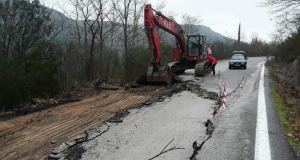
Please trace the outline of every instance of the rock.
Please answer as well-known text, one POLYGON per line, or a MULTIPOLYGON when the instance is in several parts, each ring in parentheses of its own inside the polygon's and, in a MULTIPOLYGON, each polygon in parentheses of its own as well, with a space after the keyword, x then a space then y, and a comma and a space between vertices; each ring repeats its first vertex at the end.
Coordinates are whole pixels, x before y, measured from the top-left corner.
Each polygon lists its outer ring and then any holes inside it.
POLYGON ((78 135, 77 138, 74 139, 76 143, 78 143, 82 142, 86 140, 87 136, 86 134, 80 134, 82 135, 78 135))
POLYGON ((52 139, 51 144, 53 144, 57 143, 57 140, 53 140, 52 139))
POLYGON ((208 118, 207 123, 206 121, 204 125, 207 127, 206 131, 206 135, 212 134, 212 133, 214 129, 213 124, 208 118))
POLYGON ((45 104, 48 102, 46 100, 39 98, 35 98, 33 99, 32 100, 32 104, 45 104))
POLYGON ((33 104, 28 107, 30 108, 36 108, 36 105, 33 104))
POLYGON ((122 123, 124 121, 120 119, 111 119, 109 120, 108 121, 108 122, 113 123, 122 123))
POLYGON ((90 140, 98 136, 102 133, 100 129, 100 132, 99 129, 95 129, 87 131, 88 136, 87 139, 88 140, 90 140))
POLYGON ((175 78, 177 82, 184 83, 189 82, 195 80, 195 76, 193 75, 177 75, 173 77, 175 78))
POLYGON ((58 101, 54 100, 55 99, 50 99, 48 103, 49 104, 51 105, 58 104, 58 101))
POLYGON ((295 137, 292 133, 288 133, 289 138, 290 137, 295 138, 295 137))
POLYGON ((143 86, 141 85, 135 84, 131 84, 129 85, 133 88, 139 88, 143 86))
POLYGON ((131 89, 131 86, 128 85, 124 87, 124 90, 128 90, 131 89))
POLYGON ((69 147, 66 143, 62 143, 59 147, 56 148, 50 153, 54 154, 58 154, 65 150, 69 148, 69 147))
POLYGON ((66 142, 66 144, 70 147, 74 146, 76 143, 75 141, 69 141, 71 142, 66 142))
POLYGON ((144 105, 151 105, 152 103, 152 102, 148 100, 142 103, 144 105))
POLYGON ((163 96, 159 97, 159 99, 165 99, 166 97, 167 96, 163 96))
POLYGON ((99 86, 101 87, 97 87, 97 89, 110 90, 119 90, 119 88, 115 87, 99 86))
POLYGON ((49 155, 51 153, 47 150, 45 150, 41 153, 43 153, 43 155, 49 155))
POLYGON ((51 154, 48 156, 48 160, 57 160, 61 158, 63 156, 60 154, 51 154))
POLYGON ((209 96, 207 92, 203 92, 203 96, 201 97, 205 98, 209 98, 209 96))
POLYGON ((160 98, 156 101, 158 102, 162 102, 166 100, 164 99, 160 98))

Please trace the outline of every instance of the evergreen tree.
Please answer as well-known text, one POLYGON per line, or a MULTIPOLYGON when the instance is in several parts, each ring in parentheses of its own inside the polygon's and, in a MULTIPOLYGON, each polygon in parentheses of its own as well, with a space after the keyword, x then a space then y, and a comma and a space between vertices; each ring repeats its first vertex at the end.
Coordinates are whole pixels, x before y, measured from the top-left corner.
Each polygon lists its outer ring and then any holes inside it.
POLYGON ((241 23, 239 23, 238 36, 238 44, 240 44, 240 40, 241 36, 240 37, 241 33, 241 23))

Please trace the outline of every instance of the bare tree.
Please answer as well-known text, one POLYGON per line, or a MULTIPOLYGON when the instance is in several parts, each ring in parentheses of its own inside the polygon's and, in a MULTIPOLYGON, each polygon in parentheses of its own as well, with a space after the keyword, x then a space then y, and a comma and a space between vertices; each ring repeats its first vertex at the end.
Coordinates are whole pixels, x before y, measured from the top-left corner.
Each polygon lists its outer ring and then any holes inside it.
POLYGON ((111 32, 116 25, 115 23, 107 22, 103 21, 108 18, 108 16, 112 10, 108 8, 108 4, 109 0, 65 0, 64 2, 69 4, 69 5, 73 6, 73 10, 70 12, 64 11, 71 19, 73 21, 69 26, 69 32, 68 36, 76 38, 79 45, 81 46, 83 45, 88 56, 85 67, 86 71, 86 79, 90 82, 93 78, 93 71, 94 67, 93 65, 96 52, 101 59, 105 45, 106 39, 108 39, 111 32))
POLYGON ((278 25, 277 26, 276 30, 275 28, 275 33, 273 33, 270 35, 275 42, 283 42, 287 36, 288 37, 290 34, 290 32, 287 32, 285 27, 278 25))
POLYGON ((251 34, 251 41, 250 45, 255 49, 262 48, 265 42, 260 38, 259 37, 258 33, 255 32, 251 34))
POLYGON ((278 37, 277 38, 285 34, 289 35, 291 31, 295 31, 300 25, 300 0, 265 0, 265 2, 261 3, 260 6, 265 7, 269 7, 272 15, 274 15, 277 22, 278 28, 276 29, 281 31, 280 32, 282 35, 272 35, 276 37, 278 37))
POLYGON ((182 26, 185 33, 186 34, 195 34, 200 33, 199 27, 202 21, 203 20, 201 20, 199 15, 197 16, 193 16, 189 14, 188 15, 187 13, 182 15, 182 26))
POLYGON ((132 56, 131 57, 129 50, 130 47, 135 47, 138 42, 144 38, 145 38, 145 34, 141 35, 140 37, 143 27, 141 19, 143 14, 144 5, 145 5, 147 1, 145 0, 113 0, 112 5, 114 8, 119 17, 123 32, 122 43, 123 41, 124 53, 124 69, 125 75, 130 75, 127 73, 131 72, 130 63, 131 60, 136 58, 132 56))
POLYGON ((300 10, 300 0, 265 0, 265 2, 260 4, 262 5, 261 6, 267 7, 271 7, 271 13, 274 14, 279 18, 283 18, 290 23, 293 23, 299 25, 300 21, 300 13, 299 8, 300 10))

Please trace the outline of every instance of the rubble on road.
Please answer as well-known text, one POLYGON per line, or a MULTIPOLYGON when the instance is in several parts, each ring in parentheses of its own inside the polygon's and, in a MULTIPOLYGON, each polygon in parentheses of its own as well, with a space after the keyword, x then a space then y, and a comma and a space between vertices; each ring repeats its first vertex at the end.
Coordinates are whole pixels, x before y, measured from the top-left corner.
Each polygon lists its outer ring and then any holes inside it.
POLYGON ((123 122, 123 118, 130 114, 131 113, 127 110, 122 111, 118 112, 113 116, 113 117, 108 120, 108 122, 115 123, 119 123, 123 122))
POLYGON ((177 82, 182 83, 184 83, 195 80, 195 76, 193 75, 177 75, 173 77, 175 78, 177 82))

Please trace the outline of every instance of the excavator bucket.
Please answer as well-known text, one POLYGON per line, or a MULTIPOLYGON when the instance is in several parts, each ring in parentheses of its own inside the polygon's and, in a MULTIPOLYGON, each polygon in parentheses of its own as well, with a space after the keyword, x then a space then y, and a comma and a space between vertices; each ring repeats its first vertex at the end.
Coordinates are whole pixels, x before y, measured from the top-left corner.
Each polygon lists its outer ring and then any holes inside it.
POLYGON ((152 84, 172 84, 172 76, 170 68, 167 66, 161 66, 158 71, 154 71, 153 68, 153 66, 150 66, 149 68, 148 66, 148 70, 146 76, 147 76, 146 79, 147 77, 147 82, 150 82, 152 84))
POLYGON ((165 66, 161 66, 156 72, 153 68, 153 66, 149 66, 146 75, 144 75, 140 77, 137 79, 137 83, 144 84, 153 84, 158 85, 167 84, 171 84, 173 83, 172 79, 173 80, 172 74, 170 68, 171 67, 165 66))

